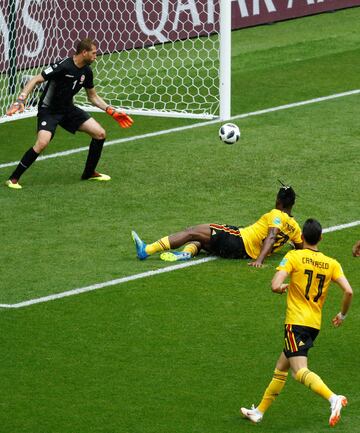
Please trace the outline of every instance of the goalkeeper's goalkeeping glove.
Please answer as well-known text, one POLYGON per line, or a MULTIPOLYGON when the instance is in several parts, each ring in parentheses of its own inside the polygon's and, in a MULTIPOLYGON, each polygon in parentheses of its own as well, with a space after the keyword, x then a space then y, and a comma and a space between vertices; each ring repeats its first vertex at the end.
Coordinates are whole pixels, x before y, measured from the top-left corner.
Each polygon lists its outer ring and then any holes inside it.
POLYGON ((25 93, 21 93, 17 99, 9 108, 6 113, 7 116, 11 116, 16 113, 20 113, 24 112, 25 108, 26 101, 26 97, 25 93))
POLYGON ((133 123, 133 119, 124 112, 118 112, 114 107, 108 106, 106 109, 106 113, 111 116, 112 116, 115 121, 123 128, 126 128, 131 127, 133 123))

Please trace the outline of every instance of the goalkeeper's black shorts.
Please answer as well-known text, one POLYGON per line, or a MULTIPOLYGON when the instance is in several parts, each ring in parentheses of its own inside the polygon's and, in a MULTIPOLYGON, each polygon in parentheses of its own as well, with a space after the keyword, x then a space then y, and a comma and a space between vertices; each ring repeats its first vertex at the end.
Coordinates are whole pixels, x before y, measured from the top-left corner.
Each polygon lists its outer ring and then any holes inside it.
POLYGON ((212 253, 216 255, 224 258, 239 259, 252 259, 247 253, 245 249, 244 243, 240 233, 239 227, 229 225, 215 224, 210 224, 211 233, 210 248, 212 253))
POLYGON ((38 118, 37 127, 37 131, 44 130, 51 132, 53 137, 55 133, 57 126, 59 125, 63 128, 74 135, 81 125, 91 117, 88 113, 81 109, 75 106, 70 106, 66 112, 54 112, 47 108, 43 107, 39 108, 37 118, 38 118))

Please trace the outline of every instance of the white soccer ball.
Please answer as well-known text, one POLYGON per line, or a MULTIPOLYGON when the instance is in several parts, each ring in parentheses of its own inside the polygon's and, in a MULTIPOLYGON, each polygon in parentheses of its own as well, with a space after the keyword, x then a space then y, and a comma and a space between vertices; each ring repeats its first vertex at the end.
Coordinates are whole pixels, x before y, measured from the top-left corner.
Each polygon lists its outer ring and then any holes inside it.
POLYGON ((239 129, 237 125, 231 123, 227 123, 223 125, 222 125, 219 130, 219 136, 222 141, 227 144, 232 144, 236 143, 239 139, 241 134, 239 129))

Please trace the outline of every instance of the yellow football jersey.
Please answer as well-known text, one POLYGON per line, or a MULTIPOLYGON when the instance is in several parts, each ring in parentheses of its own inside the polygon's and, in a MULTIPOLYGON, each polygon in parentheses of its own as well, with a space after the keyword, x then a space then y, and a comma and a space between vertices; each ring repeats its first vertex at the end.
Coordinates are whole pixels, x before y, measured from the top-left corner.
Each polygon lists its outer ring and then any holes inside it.
POLYGON ((295 243, 302 243, 301 234, 301 230, 298 224, 293 217, 288 215, 288 214, 277 209, 272 209, 271 211, 261 216, 259 220, 253 224, 245 228, 240 228, 240 233, 243 239, 245 248, 248 255, 254 259, 255 259, 259 256, 263 242, 267 236, 269 228, 274 227, 279 228, 280 230, 276 237, 276 240, 271 253, 279 250, 286 242, 291 241, 295 243))
POLYGON ((287 253, 277 268, 277 270, 285 270, 290 276, 290 284, 287 293, 287 306, 285 322, 287 324, 300 325, 320 329, 321 325, 322 308, 326 298, 330 282, 335 280, 344 275, 341 266, 336 260, 329 257, 320 252, 309 249, 303 249, 301 250, 293 250, 287 253))

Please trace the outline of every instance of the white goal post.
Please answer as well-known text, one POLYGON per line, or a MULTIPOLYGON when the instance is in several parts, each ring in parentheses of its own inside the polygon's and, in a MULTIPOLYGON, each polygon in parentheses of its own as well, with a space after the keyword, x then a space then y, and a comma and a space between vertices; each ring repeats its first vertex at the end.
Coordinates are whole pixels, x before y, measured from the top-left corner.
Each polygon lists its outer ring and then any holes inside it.
MULTIPOLYGON (((52 62, 73 55, 76 42, 85 37, 90 37, 97 43, 98 57, 93 66, 96 91, 111 105, 124 109, 131 114, 136 114, 198 118, 218 118, 226 121, 230 118, 231 40, 231 0, 3 0, 0 5, 0 122, 36 115, 36 105, 41 88, 36 89, 28 100, 26 112, 11 117, 5 116, 6 110, 15 99, 26 82, 52 62)), ((89 111, 97 110, 88 104, 85 91, 80 91, 74 102, 89 111)))

